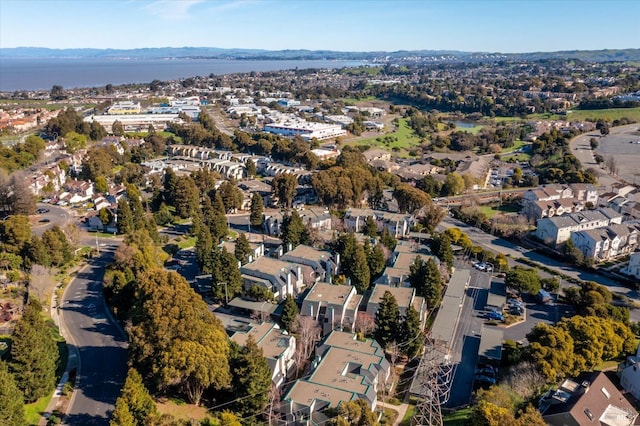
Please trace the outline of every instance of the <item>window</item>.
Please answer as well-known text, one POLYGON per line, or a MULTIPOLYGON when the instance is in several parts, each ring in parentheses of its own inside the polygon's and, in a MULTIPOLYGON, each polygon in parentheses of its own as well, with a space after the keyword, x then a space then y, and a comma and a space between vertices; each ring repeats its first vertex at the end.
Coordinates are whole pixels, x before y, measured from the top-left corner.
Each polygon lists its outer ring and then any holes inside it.
POLYGON ((608 399, 610 399, 611 396, 607 389, 603 386, 601 389, 601 391, 605 396, 608 399))

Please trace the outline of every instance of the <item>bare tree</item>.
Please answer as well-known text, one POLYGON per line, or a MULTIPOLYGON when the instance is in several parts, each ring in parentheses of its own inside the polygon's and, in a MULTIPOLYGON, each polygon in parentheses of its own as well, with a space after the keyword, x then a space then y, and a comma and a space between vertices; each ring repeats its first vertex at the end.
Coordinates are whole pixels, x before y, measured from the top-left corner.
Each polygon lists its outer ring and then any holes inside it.
POLYGON ((278 424, 279 417, 279 409, 281 396, 281 392, 279 387, 272 383, 271 388, 269 406, 268 417, 269 421, 269 425, 278 424))
POLYGON ((357 333, 360 333, 365 336, 370 336, 375 329, 375 319, 370 315, 365 312, 358 313, 358 315, 354 325, 354 328, 357 333))
MULTIPOLYGON (((47 301, 44 300, 47 295, 47 290, 53 287, 54 281, 49 268, 37 264, 33 264, 30 273, 29 292, 31 296, 36 296, 40 302, 45 302, 47 301)), ((46 302, 45 305, 48 306, 46 302)))
POLYGON ((73 223, 68 223, 63 229, 65 236, 72 246, 77 247, 80 242, 80 229, 77 224, 73 223))
POLYGON ((542 387, 546 384, 546 378, 538 370, 534 364, 525 360, 509 368, 503 379, 503 383, 510 388, 512 392, 520 396, 525 399, 529 399, 537 394, 542 387))
POLYGON ((22 171, 14 173, 11 177, 11 185, 13 192, 10 198, 11 207, 14 214, 30 215, 35 213, 36 209, 36 200, 29 186, 30 181, 26 173, 22 171))
POLYGON ((316 342, 320 339, 321 328, 318 322, 309 316, 298 315, 296 320, 297 328, 297 336, 298 346, 296 352, 296 363, 299 370, 303 367, 304 363, 308 360, 312 353, 316 342))
POLYGON ((614 156, 608 156, 605 163, 606 166, 609 170, 611 175, 616 176, 618 173, 618 169, 616 160, 614 156))

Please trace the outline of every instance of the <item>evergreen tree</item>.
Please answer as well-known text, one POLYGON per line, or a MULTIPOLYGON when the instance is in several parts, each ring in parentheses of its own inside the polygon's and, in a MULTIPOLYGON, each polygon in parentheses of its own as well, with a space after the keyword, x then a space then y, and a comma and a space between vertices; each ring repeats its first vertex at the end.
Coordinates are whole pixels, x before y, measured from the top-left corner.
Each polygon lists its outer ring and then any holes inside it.
POLYGON ((367 255, 367 261, 369 268, 371 282, 381 273, 384 268, 386 260, 385 258, 385 254, 380 244, 376 244, 372 249, 368 241, 367 240, 364 247, 367 255))
POLYGON ((226 215, 226 210, 225 205, 220 193, 217 191, 214 197, 213 207, 216 213, 224 215, 226 215))
POLYGON ((219 188, 217 192, 220 195, 225 207, 226 212, 238 210, 241 207, 243 198, 243 194, 234 182, 229 181, 225 181, 219 188))
POLYGON ((390 250, 394 250, 397 243, 397 242, 396 238, 392 236, 387 227, 385 226, 381 235, 380 242, 386 247, 390 250))
POLYGON ((221 250, 217 248, 213 249, 205 262, 204 272, 212 274, 212 289, 215 299, 226 302, 237 296, 242 292, 242 279, 238 265, 238 261, 233 253, 229 253, 224 246, 221 250))
POLYGON ((253 192, 250 209, 250 222, 251 226, 256 227, 261 227, 263 223, 263 216, 264 206, 262 198, 257 192, 253 192))
POLYGON ((291 214, 283 218, 281 238, 287 252, 290 244, 291 250, 303 242, 305 232, 305 228, 302 220, 297 211, 294 210, 291 214))
POLYGON ((428 309, 433 309, 439 305, 442 295, 442 279, 437 263, 432 259, 428 259, 426 263, 426 281, 424 291, 424 296, 427 302, 428 309))
POLYGON ((174 198, 176 194, 176 190, 178 182, 178 178, 172 168, 168 167, 165 171, 163 183, 163 193, 164 199, 167 204, 171 206, 175 206, 174 202, 174 198))
POLYGON ((130 206, 128 200, 120 199, 118 203, 117 224, 119 233, 127 235, 131 234, 134 230, 133 217, 130 206))
POLYGON ((246 168, 248 177, 254 177, 256 174, 256 166, 252 159, 248 159, 246 162, 246 168))
POLYGON ((346 266, 346 274, 351 280, 351 284, 356 287, 359 294, 363 294, 369 287, 370 283, 370 276, 369 267, 367 261, 367 257, 365 253, 363 245, 357 244, 354 254, 346 266))
POLYGON ((196 256, 196 260, 200 268, 204 273, 204 267, 206 258, 210 254, 214 247, 212 237, 208 227, 202 226, 199 234, 197 238, 195 249, 196 256))
POLYGON ((251 251, 248 239, 247 240, 246 234, 242 233, 238 236, 235 245, 235 249, 234 254, 237 260, 243 264, 248 263, 248 257, 251 251))
POLYGON ((449 270, 453 267, 453 252, 451 244, 451 238, 445 233, 444 233, 433 236, 431 242, 431 247, 434 254, 443 262, 447 265, 449 270))
POLYGON ((401 338, 401 344, 402 352, 411 358, 418 356, 424 345, 424 336, 421 329, 421 324, 418 312, 411 306, 407 309, 404 322, 402 323, 401 330, 402 331, 401 338))
POLYGON ((151 423, 151 419, 157 414, 157 409, 154 401, 144 384, 140 375, 135 369, 130 368, 125 383, 120 396, 116 399, 116 408, 113 414, 110 424, 112 426, 121 426, 125 424, 138 425, 143 426, 151 423))
POLYGON ((290 333, 294 331, 293 328, 295 324, 296 319, 299 313, 298 307, 293 296, 289 294, 286 296, 281 317, 281 324, 283 328, 290 333))
POLYGON ((241 395, 249 397, 235 399, 233 406, 233 411, 237 413, 243 418, 252 417, 263 412, 269 401, 271 382, 271 371, 261 348, 259 348, 252 335, 249 335, 244 347, 232 349, 232 354, 230 362, 232 374, 235 379, 232 383, 233 389, 232 395, 241 395))
POLYGON ((378 342, 383 348, 393 341, 397 341, 400 334, 400 316, 397 301, 391 292, 385 291, 377 312, 375 317, 376 329, 375 335, 378 342))
POLYGON ((199 207, 199 191, 193 179, 189 176, 183 176, 178 179, 175 193, 173 197, 174 206, 175 206, 176 215, 184 219, 190 217, 199 207))
POLYGON ((365 223, 362 231, 364 235, 366 235, 374 239, 377 235, 377 225, 375 219, 371 216, 367 216, 365 220, 365 223))
POLYGON ((41 305, 34 299, 30 299, 22 318, 17 324, 12 338, 11 355, 11 368, 18 386, 23 393, 26 402, 32 402, 52 391, 55 384, 55 376, 56 364, 59 356, 55 341, 41 315, 41 305))
POLYGON ((9 372, 7 363, 0 359, 0 424, 7 426, 22 426, 26 425, 23 396, 15 381, 13 374, 9 372))

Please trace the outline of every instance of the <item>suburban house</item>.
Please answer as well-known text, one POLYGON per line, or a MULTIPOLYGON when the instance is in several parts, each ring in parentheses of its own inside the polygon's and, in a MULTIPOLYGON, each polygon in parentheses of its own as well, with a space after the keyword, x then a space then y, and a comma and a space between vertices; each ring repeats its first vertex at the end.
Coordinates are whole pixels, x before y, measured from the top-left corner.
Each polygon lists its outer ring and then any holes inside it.
POLYGON ((627 358, 624 362, 618 365, 617 375, 620 379, 621 386, 635 398, 640 400, 640 346, 639 344, 635 355, 629 356, 627 358))
POLYGON ((330 252, 316 249, 310 246, 303 245, 299 245, 281 257, 280 260, 287 262, 308 266, 313 270, 313 274, 314 282, 322 281, 331 282, 332 276, 337 274, 340 266, 340 258, 339 254, 332 255, 330 252))
POLYGON ((279 210, 274 212, 264 213, 263 216, 263 226, 264 230, 268 235, 273 236, 279 236, 280 234, 284 216, 279 210))
POLYGON ((281 405, 281 411, 285 416, 287 424, 296 425, 322 424, 329 419, 322 412, 329 408, 337 408, 341 403, 363 398, 372 411, 377 407, 377 393, 384 386, 389 386, 390 366, 380 345, 373 339, 358 340, 354 334, 345 332, 333 331, 317 346, 315 359, 312 364, 312 370, 308 378, 297 380, 285 396, 281 405))
POLYGON ((555 184, 543 185, 537 188, 527 190, 523 196, 523 205, 522 214, 526 215, 530 220, 535 220, 547 217, 560 216, 564 214, 578 212, 584 210, 589 202, 594 207, 598 205, 598 190, 591 184, 574 183, 569 185, 555 184))
POLYGON ((557 390, 550 390, 540 400, 539 409, 547 425, 556 426, 577 425, 588 425, 593 424, 617 426, 630 426, 635 424, 638 413, 607 376, 605 372, 581 373, 575 380, 566 379, 557 390))
POLYGON ((318 207, 313 207, 300 211, 299 213, 305 225, 311 228, 323 231, 332 229, 332 217, 330 213, 327 209, 318 207))
POLYGON ((403 318, 411 305, 418 313, 422 326, 424 326, 427 315, 427 305, 425 299, 415 294, 415 289, 410 287, 393 287, 386 285, 376 284, 372 291, 366 306, 366 313, 374 318, 379 308, 385 292, 389 291, 394 297, 398 305, 398 310, 403 318))
POLYGON ((267 257, 260 257, 254 261, 244 265, 239 269, 242 275, 244 288, 247 290, 254 285, 258 285, 269 289, 274 295, 277 300, 284 300, 288 294, 295 295, 300 292, 303 286, 302 271, 300 266, 279 260, 267 257))
POLYGON ((335 329, 341 330, 346 329, 353 330, 362 296, 357 294, 355 287, 346 285, 335 285, 318 281, 310 290, 306 295, 302 303, 300 314, 310 317, 320 322, 323 328, 323 334, 327 334, 335 329))
POLYGON ((245 330, 240 330, 234 333, 231 337, 232 340, 241 346, 245 345, 248 338, 251 335, 266 358, 272 373, 272 384, 279 388, 285 381, 289 373, 294 366, 294 358, 296 347, 296 341, 295 337, 280 329, 277 324, 269 322, 264 322, 259 324, 249 324, 245 330))
POLYGON ((382 232, 386 227, 391 235, 397 238, 401 238, 407 235, 411 226, 411 215, 368 209, 364 209, 350 208, 346 213, 344 219, 345 229, 350 232, 361 232, 364 227, 367 217, 373 217, 376 223, 378 232, 382 232))
POLYGON ((415 262, 416 257, 420 257, 425 262, 432 258, 438 265, 441 262, 436 257, 414 252, 412 247, 405 245, 399 243, 391 257, 389 263, 393 266, 387 266, 382 273, 380 277, 376 279, 375 284, 383 284, 395 287, 404 286, 408 286, 408 280, 410 273, 410 266, 415 262))
POLYGON ((636 222, 623 222, 625 223, 612 225, 602 228, 573 232, 571 238, 577 248, 582 252, 584 256, 597 262, 605 261, 618 256, 630 253, 636 249, 638 245, 638 236, 640 233, 640 223, 636 222))
POLYGON ((635 252, 630 255, 629 261, 627 267, 621 271, 626 274, 636 278, 640 281, 640 252, 635 252))
POLYGON ((571 233, 574 232, 605 227, 611 224, 618 224, 622 223, 622 215, 609 208, 602 208, 595 210, 590 210, 559 216, 548 218, 543 218, 537 221, 537 228, 535 232, 535 236, 547 244, 557 245, 571 238, 571 233))
POLYGON ((67 180, 64 185, 65 192, 71 195, 67 200, 70 204, 74 204, 86 201, 90 199, 94 194, 94 187, 92 183, 87 181, 77 180, 67 180))

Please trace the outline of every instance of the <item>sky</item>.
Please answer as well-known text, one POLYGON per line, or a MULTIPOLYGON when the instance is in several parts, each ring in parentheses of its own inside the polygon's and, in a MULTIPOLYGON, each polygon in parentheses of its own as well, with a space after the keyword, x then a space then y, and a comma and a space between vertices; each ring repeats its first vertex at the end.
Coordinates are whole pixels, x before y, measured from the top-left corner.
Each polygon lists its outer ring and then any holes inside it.
POLYGON ((0 0, 0 48, 17 47, 81 48, 207 47, 263 49, 271 50, 296 49, 350 51, 443 50, 510 53, 548 51, 640 48, 640 0, 396 0, 85 0, 0 0))

